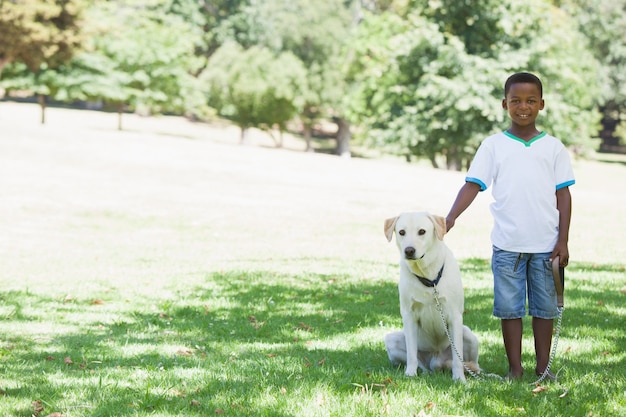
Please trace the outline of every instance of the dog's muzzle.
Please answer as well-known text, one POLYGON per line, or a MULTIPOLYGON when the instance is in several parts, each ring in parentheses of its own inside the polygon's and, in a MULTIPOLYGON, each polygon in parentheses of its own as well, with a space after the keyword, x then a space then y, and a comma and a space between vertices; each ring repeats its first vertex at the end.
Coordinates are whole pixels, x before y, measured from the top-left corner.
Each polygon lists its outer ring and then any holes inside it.
MULTIPOLYGON (((414 247, 409 246, 404 249, 404 254, 406 259, 412 260, 419 259, 415 256, 416 252, 416 251, 414 247)), ((424 254, 423 255, 418 258, 420 259, 423 258, 424 254)))

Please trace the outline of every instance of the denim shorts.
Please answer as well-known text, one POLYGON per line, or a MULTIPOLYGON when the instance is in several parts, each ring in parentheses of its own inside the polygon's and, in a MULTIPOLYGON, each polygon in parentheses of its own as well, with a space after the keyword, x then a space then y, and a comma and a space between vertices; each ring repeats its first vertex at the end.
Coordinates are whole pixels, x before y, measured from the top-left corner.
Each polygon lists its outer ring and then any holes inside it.
POLYGON ((505 251, 493 246, 492 269, 494 277, 494 303, 493 316, 503 319, 515 319, 525 316, 526 302, 526 296, 528 296, 528 312, 530 316, 545 319, 552 319, 558 316, 556 292, 553 278, 550 257, 552 253, 522 253, 505 251))

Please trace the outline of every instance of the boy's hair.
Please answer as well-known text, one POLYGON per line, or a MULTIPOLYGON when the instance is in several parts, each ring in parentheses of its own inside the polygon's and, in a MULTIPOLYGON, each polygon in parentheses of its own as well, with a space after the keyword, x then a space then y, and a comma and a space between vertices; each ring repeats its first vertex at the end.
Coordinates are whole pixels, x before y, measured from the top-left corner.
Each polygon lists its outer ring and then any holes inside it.
POLYGON ((518 83, 526 83, 535 84, 538 88, 540 93, 540 97, 542 97, 543 89, 541 80, 533 74, 526 72, 520 72, 512 75, 506 80, 504 88, 504 94, 505 98, 506 98, 511 86, 512 85, 518 83))

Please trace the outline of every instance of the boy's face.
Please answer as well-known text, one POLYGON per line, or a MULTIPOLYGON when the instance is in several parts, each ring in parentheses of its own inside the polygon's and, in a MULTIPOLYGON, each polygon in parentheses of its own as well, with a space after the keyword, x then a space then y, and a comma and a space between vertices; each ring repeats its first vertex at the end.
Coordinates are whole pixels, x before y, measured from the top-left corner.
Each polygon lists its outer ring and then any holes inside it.
POLYGON ((522 127, 527 126, 534 125, 536 119, 540 110, 544 109, 544 101, 541 96, 538 86, 532 83, 516 83, 511 85, 508 93, 506 97, 502 102, 503 109, 507 110, 510 116, 512 123, 522 127))

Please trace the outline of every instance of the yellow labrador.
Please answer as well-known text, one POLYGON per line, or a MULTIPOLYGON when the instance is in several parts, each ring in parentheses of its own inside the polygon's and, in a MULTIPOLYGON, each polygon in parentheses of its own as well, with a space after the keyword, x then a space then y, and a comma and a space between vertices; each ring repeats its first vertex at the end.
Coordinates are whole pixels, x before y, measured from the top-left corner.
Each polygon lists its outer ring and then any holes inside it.
POLYGON ((467 326, 463 326, 464 297, 459 267, 451 251, 442 240, 446 231, 445 218, 424 212, 407 212, 385 221, 384 229, 387 240, 391 241, 394 235, 400 252, 400 271, 399 290, 400 308, 404 330, 386 334, 385 342, 389 358, 393 364, 406 364, 406 376, 415 376, 419 367, 424 373, 443 368, 452 370, 453 379, 465 382, 464 367, 458 356, 452 351, 433 292, 436 284, 443 313, 453 342, 458 352, 462 352, 466 365, 475 372, 479 372, 478 359, 478 339, 467 326))

